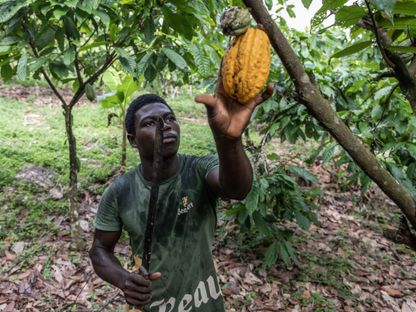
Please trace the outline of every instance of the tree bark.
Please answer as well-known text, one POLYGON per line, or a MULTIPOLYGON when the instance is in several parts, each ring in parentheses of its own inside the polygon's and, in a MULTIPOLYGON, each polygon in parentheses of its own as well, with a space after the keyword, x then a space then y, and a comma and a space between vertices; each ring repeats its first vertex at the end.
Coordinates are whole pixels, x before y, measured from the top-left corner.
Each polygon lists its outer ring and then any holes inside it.
POLYGON ((403 212, 415 230, 416 228, 416 201, 394 178, 389 172, 382 167, 366 145, 359 140, 336 114, 329 103, 322 95, 319 90, 310 80, 303 66, 296 55, 281 31, 268 13, 261 0, 242 0, 250 10, 257 23, 262 25, 270 40, 273 47, 279 56, 290 77, 294 84, 301 101, 308 109, 310 113, 322 124, 335 139, 349 154, 357 164, 383 191, 386 195, 394 201, 403 212))
POLYGON ((80 227, 79 220, 78 204, 77 200, 78 190, 78 181, 77 177, 79 169, 79 161, 77 156, 76 141, 73 131, 73 123, 72 106, 67 105, 63 105, 67 138, 68 142, 68 146, 70 167, 69 178, 70 178, 69 185, 68 197, 69 203, 69 208, 71 223, 71 235, 73 239, 77 250, 82 250, 84 247, 84 242, 82 238, 82 231, 80 227))

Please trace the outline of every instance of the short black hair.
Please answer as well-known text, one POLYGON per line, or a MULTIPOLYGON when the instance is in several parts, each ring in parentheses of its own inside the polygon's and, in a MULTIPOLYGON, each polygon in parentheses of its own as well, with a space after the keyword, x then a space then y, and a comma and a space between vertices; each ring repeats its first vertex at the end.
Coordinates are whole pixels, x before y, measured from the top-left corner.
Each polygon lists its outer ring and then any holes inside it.
POLYGON ((133 135, 135 134, 135 130, 134 123, 135 113, 141 108, 146 105, 150 104, 161 103, 165 105, 173 112, 171 108, 163 98, 157 95, 153 94, 145 94, 138 97, 131 102, 125 116, 125 124, 127 133, 133 135))

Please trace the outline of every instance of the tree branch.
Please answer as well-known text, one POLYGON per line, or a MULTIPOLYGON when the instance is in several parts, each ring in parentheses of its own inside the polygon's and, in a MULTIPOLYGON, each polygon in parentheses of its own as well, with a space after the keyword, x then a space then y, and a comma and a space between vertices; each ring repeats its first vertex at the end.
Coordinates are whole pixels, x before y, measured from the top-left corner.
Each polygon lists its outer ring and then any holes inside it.
POLYGON ((382 43, 380 33, 379 35, 380 30, 375 20, 373 13, 369 4, 367 0, 365 0, 366 5, 367 7, 368 13, 371 19, 374 33, 375 33, 376 41, 383 58, 388 65, 390 67, 394 69, 396 65, 391 61, 386 53, 386 48, 385 44, 382 43))

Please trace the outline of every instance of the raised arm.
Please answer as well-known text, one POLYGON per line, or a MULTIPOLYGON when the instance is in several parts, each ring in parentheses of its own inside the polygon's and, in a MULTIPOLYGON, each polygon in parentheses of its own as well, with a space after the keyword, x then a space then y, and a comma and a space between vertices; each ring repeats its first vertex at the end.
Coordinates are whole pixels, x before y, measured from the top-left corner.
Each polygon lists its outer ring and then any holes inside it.
POLYGON ((273 84, 268 84, 265 92, 256 96, 253 100, 243 105, 233 100, 226 95, 223 87, 221 75, 219 75, 216 92, 214 96, 208 95, 198 95, 195 99, 196 102, 204 104, 207 109, 208 121, 215 140, 219 161, 219 167, 211 171, 207 177, 207 182, 210 187, 215 193, 223 198, 236 199, 243 199, 250 192, 253 177, 251 165, 245 153, 242 143, 242 134, 248 123, 255 107, 265 101, 272 95, 274 87, 273 84))
POLYGON ((115 286, 123 291, 127 303, 134 305, 141 306, 148 304, 151 299, 151 281, 160 277, 160 273, 154 273, 151 275, 149 280, 136 273, 130 272, 124 269, 117 258, 114 254, 114 248, 120 237, 122 231, 103 231, 96 229, 93 243, 89 253, 95 272, 104 280, 115 286))

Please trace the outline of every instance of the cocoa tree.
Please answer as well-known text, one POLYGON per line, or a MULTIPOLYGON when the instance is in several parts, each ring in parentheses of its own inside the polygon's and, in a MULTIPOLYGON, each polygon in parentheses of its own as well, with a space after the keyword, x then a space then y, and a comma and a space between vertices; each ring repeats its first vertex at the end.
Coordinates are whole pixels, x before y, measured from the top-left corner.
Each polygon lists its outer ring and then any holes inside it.
MULTIPOLYGON (((168 5, 160 6, 158 1, 139 1, 129 0, 123 1, 99 0, 89 1, 85 0, 55 1, 17 0, 15 1, 0 1, 0 54, 1 78, 6 81, 14 77, 23 81, 28 79, 45 80, 60 102, 64 115, 69 155, 69 209, 74 226, 74 235, 78 232, 77 190, 78 174, 80 164, 77 154, 76 138, 74 134, 72 110, 85 93, 90 100, 95 100, 94 85, 105 71, 117 61, 124 70, 136 77, 144 76, 147 81, 152 81, 166 68, 183 72, 185 77, 189 75, 187 61, 180 55, 187 53, 177 42, 177 37, 191 41, 196 33, 207 34, 211 32, 217 7, 215 1, 165 1, 168 5), (64 96, 61 87, 72 87, 73 93, 70 97, 64 96)), ((191 63, 193 58, 187 58, 191 63)), ((79 239, 77 245, 82 243, 79 239)))
POLYGON ((400 208, 414 228, 416 228, 416 202, 413 196, 385 169, 380 164, 367 146, 360 141, 337 115, 331 106, 329 100, 324 97, 316 84, 311 81, 310 77, 307 73, 285 37, 268 12, 262 1, 256 0, 243 0, 244 4, 250 9, 253 16, 257 22, 263 26, 269 37, 272 45, 280 58, 290 77, 295 87, 299 101, 306 106, 310 114, 314 116, 319 122, 336 140, 348 153, 357 164, 400 208))

